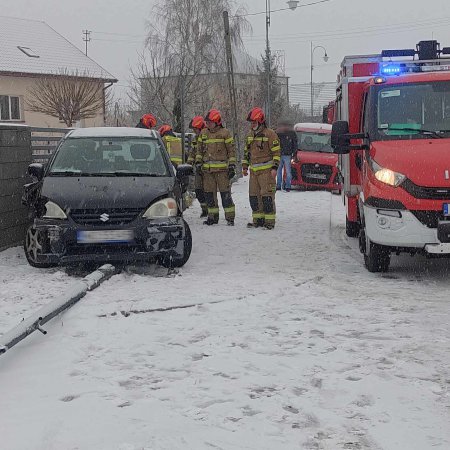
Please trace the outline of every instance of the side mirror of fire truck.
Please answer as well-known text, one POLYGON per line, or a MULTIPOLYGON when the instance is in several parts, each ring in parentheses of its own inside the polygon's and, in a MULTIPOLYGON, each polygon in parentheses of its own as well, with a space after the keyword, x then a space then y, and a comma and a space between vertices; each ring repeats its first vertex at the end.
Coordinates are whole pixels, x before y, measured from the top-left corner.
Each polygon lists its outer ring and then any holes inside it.
POLYGON ((333 149, 335 154, 345 154, 349 153, 350 149, 350 144, 349 125, 347 121, 336 121, 332 124, 331 141, 331 145, 333 149))

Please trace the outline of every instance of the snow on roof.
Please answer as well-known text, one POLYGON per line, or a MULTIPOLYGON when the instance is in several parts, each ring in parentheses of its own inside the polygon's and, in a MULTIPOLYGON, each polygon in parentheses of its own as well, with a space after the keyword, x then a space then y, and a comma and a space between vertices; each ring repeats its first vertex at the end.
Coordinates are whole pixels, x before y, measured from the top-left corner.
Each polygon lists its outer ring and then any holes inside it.
POLYGON ((90 77, 116 82, 115 77, 108 72, 52 28, 44 22, 0 16, 0 72, 27 74, 57 74, 64 70, 69 73, 77 73, 81 76, 87 73, 90 77))
POLYGON ((125 127, 93 127, 91 128, 84 128, 76 129, 70 132, 66 137, 77 138, 91 138, 98 137, 105 138, 109 137, 113 138, 128 137, 147 137, 156 138, 159 136, 155 130, 151 130, 139 128, 125 127))
POLYGON ((296 131, 300 131, 302 129, 313 129, 331 131, 332 129, 332 125, 323 123, 297 123, 294 127, 295 132, 296 131))

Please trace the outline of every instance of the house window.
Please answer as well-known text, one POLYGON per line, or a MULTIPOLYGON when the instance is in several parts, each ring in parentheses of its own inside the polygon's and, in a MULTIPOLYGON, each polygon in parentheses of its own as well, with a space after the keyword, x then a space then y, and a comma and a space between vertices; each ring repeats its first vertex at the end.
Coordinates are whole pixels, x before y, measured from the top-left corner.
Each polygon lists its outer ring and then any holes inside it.
POLYGON ((30 48, 28 47, 18 46, 17 48, 21 51, 26 55, 29 57, 35 58, 39 58, 40 56, 34 51, 30 48))
POLYGON ((0 95, 0 120, 4 121, 15 120, 21 120, 20 101, 19 96, 14 96, 0 95))

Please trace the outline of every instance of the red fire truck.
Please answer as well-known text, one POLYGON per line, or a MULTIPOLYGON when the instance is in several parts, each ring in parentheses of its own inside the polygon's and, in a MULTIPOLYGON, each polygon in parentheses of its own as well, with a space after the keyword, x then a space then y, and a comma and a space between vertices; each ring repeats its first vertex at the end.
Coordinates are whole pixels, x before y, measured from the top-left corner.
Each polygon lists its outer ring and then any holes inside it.
POLYGON ((407 252, 413 254, 421 252, 431 256, 450 256, 450 57, 450 48, 442 48, 437 41, 421 41, 415 49, 387 50, 378 55, 348 56, 343 60, 338 81, 335 117, 332 132, 332 147, 339 156, 339 164, 344 183, 343 196, 346 208, 346 231, 348 236, 359 237, 359 244, 367 269, 372 272, 384 272, 388 270, 392 253, 407 252))

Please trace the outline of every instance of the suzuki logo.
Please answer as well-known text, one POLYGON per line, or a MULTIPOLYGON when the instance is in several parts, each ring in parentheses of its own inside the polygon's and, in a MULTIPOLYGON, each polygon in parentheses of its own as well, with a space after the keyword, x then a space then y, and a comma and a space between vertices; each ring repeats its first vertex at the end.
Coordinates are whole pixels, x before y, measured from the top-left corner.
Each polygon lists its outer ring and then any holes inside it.
POLYGON ((448 180, 450 179, 449 170, 445 170, 445 179, 448 180))
POLYGON ((101 216, 100 214, 100 220, 103 222, 107 222, 109 219, 109 215, 105 213, 104 212, 101 216))

